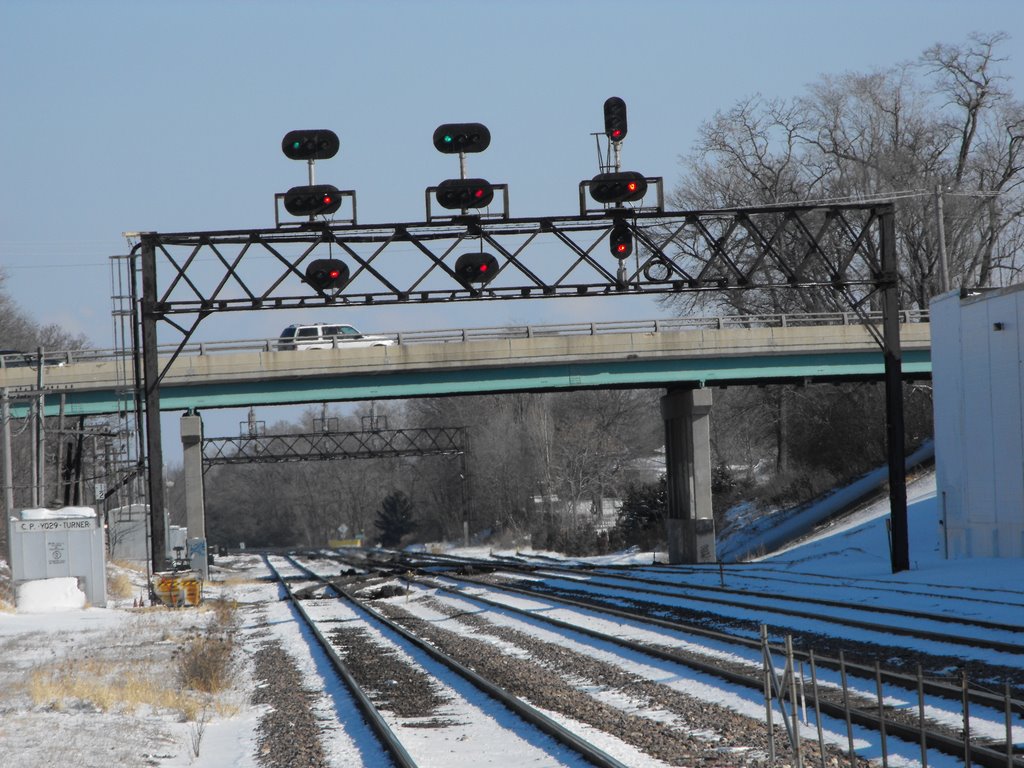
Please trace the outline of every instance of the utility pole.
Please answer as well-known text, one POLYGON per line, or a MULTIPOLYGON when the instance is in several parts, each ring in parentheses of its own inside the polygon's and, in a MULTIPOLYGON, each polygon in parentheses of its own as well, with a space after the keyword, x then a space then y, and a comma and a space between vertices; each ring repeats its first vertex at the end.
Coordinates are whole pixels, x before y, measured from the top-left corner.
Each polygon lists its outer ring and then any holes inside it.
POLYGON ((68 467, 65 455, 65 444, 64 439, 66 407, 66 395, 61 392, 59 404, 55 464, 55 498, 64 499, 63 504, 68 505, 67 493, 68 467))
POLYGON ((937 185, 935 190, 936 210, 939 254, 940 284, 940 291, 943 293, 950 291, 950 285, 948 261, 946 247, 944 220, 944 211, 943 194, 941 185, 937 185))
POLYGON ((882 276, 885 282, 882 292, 884 370, 891 535, 891 569, 893 574, 910 569, 905 457, 905 428, 902 377, 902 356, 900 340, 898 284, 898 266, 896 254, 895 215, 891 208, 880 215, 880 241, 882 276))
MULTIPOLYGON (((0 469, 0 482, 3 486, 4 526, 10 520, 14 511, 12 444, 12 438, 10 424, 11 417, 9 396, 7 388, 1 388, 0 393, 0 447, 2 447, 3 459, 0 469)), ((8 535, 6 551, 4 555, 8 564, 11 564, 11 541, 8 535)))
POLYGON ((35 417, 33 421, 34 467, 32 497, 32 503, 34 507, 45 506, 45 478, 46 474, 45 459, 46 442, 45 431, 45 403, 44 380, 44 356, 42 348, 38 346, 36 355, 37 369, 37 379, 36 383, 37 395, 35 406, 35 417))
POLYGON ((12 438, 10 425, 11 419, 9 394, 7 388, 1 388, 0 393, 0 431, 0 439, 3 448, 2 481, 4 492, 4 502, 5 520, 12 516, 14 509, 13 484, 12 438))

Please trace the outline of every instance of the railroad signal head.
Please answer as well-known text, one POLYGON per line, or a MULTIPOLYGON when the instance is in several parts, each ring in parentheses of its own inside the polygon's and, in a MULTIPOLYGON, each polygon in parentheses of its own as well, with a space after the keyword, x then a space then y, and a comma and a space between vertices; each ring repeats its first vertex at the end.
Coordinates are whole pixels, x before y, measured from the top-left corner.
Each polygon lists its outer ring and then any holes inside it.
POLYGON ((647 192, 647 180, 641 173, 629 171, 612 173, 603 173, 593 177, 589 187, 590 193, 594 200, 600 203, 614 203, 633 202, 641 200, 647 192))
POLYGON ((347 283, 349 276, 349 269, 342 261, 335 259, 317 259, 310 263, 305 272, 305 281, 319 292, 323 292, 342 288, 347 283))
POLYGON ((489 145, 491 136, 488 128, 480 123, 451 123, 438 126, 433 135, 433 144, 438 151, 446 154, 469 153, 483 152, 489 145))
POLYGON ((616 97, 610 97, 604 103, 604 111, 605 133, 612 142, 620 142, 625 138, 627 131, 627 120, 626 105, 623 99, 616 97))
POLYGON ((612 229, 609 238, 610 248, 612 255, 619 259, 625 259, 632 255, 633 249, 633 235, 629 227, 624 222, 617 222, 612 229))
POLYGON ((336 155, 340 147, 340 142, 338 137, 334 132, 327 129, 316 129, 314 130, 297 130, 288 132, 282 140, 282 150, 287 157, 294 160, 310 160, 327 159, 336 155))
POLYGON ((295 186, 286 192, 284 198, 284 206, 288 213, 294 216, 309 216, 333 214, 339 210, 341 203, 341 195, 338 189, 331 185, 295 186))
POLYGON ((441 182, 436 189, 436 199, 441 206, 447 209, 459 209, 482 208, 487 206, 492 202, 494 195, 494 190, 488 181, 481 179, 450 179, 441 182))
POLYGON ((455 265, 455 271, 459 278, 468 284, 486 284, 498 273, 498 264, 496 258, 488 253, 478 252, 476 253, 465 253, 458 258, 455 265))

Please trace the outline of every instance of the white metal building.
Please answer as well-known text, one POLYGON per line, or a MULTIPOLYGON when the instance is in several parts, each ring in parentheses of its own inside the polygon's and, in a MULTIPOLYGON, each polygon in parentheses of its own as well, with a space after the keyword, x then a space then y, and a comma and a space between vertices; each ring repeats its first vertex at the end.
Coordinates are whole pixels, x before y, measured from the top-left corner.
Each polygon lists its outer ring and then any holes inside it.
POLYGON ((16 586, 31 581, 76 577, 89 604, 95 607, 106 607, 106 558, 103 526, 94 509, 87 507, 65 507, 55 510, 42 508, 22 510, 9 519, 9 536, 11 559, 12 580, 16 586))
POLYGON ((1024 321, 1024 284, 962 297, 956 291, 933 299, 930 306, 936 454, 937 489, 947 557, 1024 557, 1024 321))

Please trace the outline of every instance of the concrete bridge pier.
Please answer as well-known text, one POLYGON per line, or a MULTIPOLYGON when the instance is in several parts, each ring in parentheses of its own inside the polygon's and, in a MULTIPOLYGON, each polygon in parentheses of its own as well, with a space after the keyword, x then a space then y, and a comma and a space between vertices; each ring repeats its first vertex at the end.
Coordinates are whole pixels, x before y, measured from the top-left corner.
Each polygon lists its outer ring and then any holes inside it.
POLYGON ((183 450, 185 497, 188 555, 192 568, 200 572, 204 580, 208 580, 209 576, 207 545, 205 529, 205 499, 203 471, 203 426, 201 416, 192 409, 181 416, 181 435, 183 450))
POLYGON ((692 563, 709 563, 717 561, 711 489, 712 470, 709 429, 712 393, 708 388, 671 388, 661 400, 661 412, 665 424, 666 446, 667 502, 667 527, 669 562, 673 564, 692 563))

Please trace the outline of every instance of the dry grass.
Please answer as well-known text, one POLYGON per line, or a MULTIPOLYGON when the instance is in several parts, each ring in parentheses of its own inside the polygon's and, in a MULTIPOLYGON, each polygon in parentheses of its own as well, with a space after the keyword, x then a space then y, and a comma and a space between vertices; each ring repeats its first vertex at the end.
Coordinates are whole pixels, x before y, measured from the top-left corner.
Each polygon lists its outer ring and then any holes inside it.
POLYGON ((15 609, 15 599, 14 590, 11 582, 9 569, 0 564, 0 612, 13 612, 15 609))
POLYGON ((107 576, 107 591, 110 596, 114 598, 127 598, 133 596, 137 590, 128 575, 122 572, 117 572, 107 576))
POLYGON ((10 586, 9 582, 0 582, 0 612, 11 613, 15 612, 15 601, 13 591, 10 586))
POLYGON ((238 603, 234 599, 223 596, 207 600, 202 604, 203 608, 214 612, 212 631, 233 633, 237 626, 239 618, 238 613, 238 603))
POLYGON ((233 643, 227 637, 204 634, 193 639, 186 647, 178 662, 178 681, 183 687, 196 691, 212 694, 217 693, 229 687, 232 669, 233 643))
POLYGON ((31 670, 22 685, 35 705, 61 711, 87 709, 130 715, 141 709, 177 713, 185 720, 195 722, 211 711, 230 716, 237 707, 218 700, 216 695, 231 688, 236 629, 238 624, 237 605, 232 601, 214 600, 204 607, 214 613, 205 629, 184 630, 156 625, 142 613, 127 631, 128 636, 118 638, 102 652, 105 658, 67 659, 58 663, 51 662, 31 670), (129 649, 149 650, 145 658, 132 658, 129 649), (157 654, 152 651, 165 645, 157 654))
POLYGON ((226 597, 205 601, 204 608, 213 612, 212 620, 204 633, 194 637, 189 641, 179 659, 178 668, 178 680, 183 687, 213 695, 229 687, 233 670, 234 639, 239 620, 237 602, 226 597))
POLYGON ((89 707, 105 712, 132 714, 142 706, 164 711, 179 711, 187 717, 189 712, 198 712, 203 706, 194 695, 179 690, 167 680, 162 680, 152 668, 139 670, 127 669, 125 664, 96 660, 67 660, 58 664, 35 669, 28 675, 27 690, 35 705, 61 710, 89 707))
POLYGON ((141 575, 145 576, 147 572, 145 565, 134 561, 116 559, 108 561, 108 565, 116 566, 117 568, 125 570, 133 571, 141 575))

